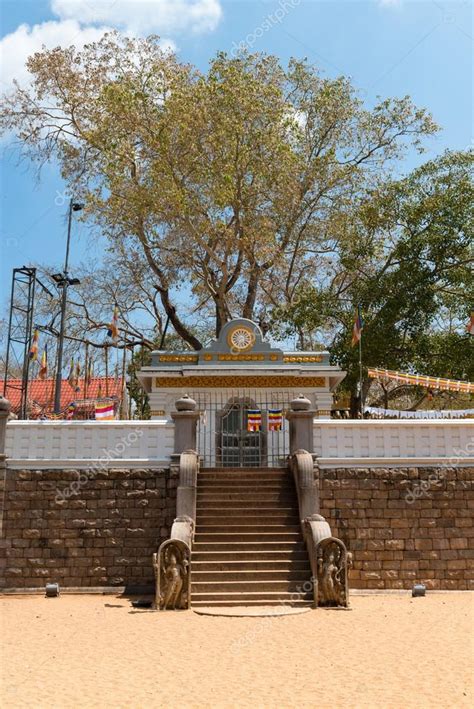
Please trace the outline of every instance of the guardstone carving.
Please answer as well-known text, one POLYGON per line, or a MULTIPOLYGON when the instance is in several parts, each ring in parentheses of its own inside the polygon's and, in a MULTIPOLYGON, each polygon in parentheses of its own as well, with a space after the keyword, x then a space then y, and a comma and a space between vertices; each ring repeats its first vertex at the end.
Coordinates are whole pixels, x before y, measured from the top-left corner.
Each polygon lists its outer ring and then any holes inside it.
POLYGON ((171 539, 164 542, 160 547, 158 553, 153 555, 153 564, 156 580, 156 587, 155 608, 161 610, 170 610, 187 609, 190 605, 190 548, 186 543, 178 539, 171 539))
POLYGON ((343 542, 339 539, 332 537, 320 540, 316 548, 317 572, 317 605, 329 607, 348 607, 349 603, 348 595, 348 588, 347 571, 352 562, 352 555, 347 550, 343 542))

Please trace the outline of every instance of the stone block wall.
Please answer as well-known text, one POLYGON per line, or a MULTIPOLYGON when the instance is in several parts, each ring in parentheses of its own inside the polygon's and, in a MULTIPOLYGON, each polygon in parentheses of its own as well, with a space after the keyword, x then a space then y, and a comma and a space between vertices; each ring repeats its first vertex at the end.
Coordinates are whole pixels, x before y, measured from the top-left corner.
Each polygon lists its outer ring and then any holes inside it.
MULTIPOLYGON (((84 480, 84 470, 8 470, 4 481, 0 481, 0 517, 2 524, 0 547, 0 589, 43 588, 46 582, 57 582, 66 587, 125 586, 131 590, 154 585, 151 555, 168 536, 176 513, 177 476, 168 469, 115 469, 95 471, 91 479, 84 480), (72 486, 79 485, 78 494, 66 495, 72 486)), ((411 588, 414 582, 422 582, 432 589, 474 589, 474 468, 356 469, 319 470, 321 512, 330 523, 334 535, 341 538, 353 554, 354 563, 350 575, 350 587, 364 589, 392 589, 411 588)))
POLYGON ((368 589, 408 589, 416 582, 424 582, 429 589, 474 589, 474 468, 445 468, 375 469, 323 469, 319 470, 321 511, 330 524, 333 534, 342 539, 353 554, 354 563, 350 575, 351 588, 368 589))
POLYGON ((142 587, 154 584, 152 554, 169 535, 172 523, 176 515, 176 494, 177 478, 171 475, 169 469, 115 469, 94 471, 90 479, 86 479, 87 471, 63 470, 14 470, 8 469, 5 476, 3 498, 3 525, 0 553, 0 588, 25 588, 44 587, 46 582, 58 582, 61 586, 78 587, 111 586, 142 587), (77 494, 68 495, 72 486, 76 486, 77 494))

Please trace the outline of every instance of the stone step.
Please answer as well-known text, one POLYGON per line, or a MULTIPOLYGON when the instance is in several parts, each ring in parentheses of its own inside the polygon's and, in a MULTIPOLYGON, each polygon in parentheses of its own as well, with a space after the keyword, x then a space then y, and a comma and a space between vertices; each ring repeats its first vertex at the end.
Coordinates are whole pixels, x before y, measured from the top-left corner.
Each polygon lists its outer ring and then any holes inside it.
POLYGON ((231 599, 228 594, 199 594, 199 596, 193 596, 191 600, 191 607, 227 607, 248 606, 252 607, 259 606, 291 607, 313 607, 312 595, 301 597, 303 598, 295 600, 292 594, 277 593, 272 597, 268 594, 257 594, 258 598, 251 594, 233 594, 231 599))
POLYGON ((224 530, 229 526, 258 526, 267 525, 271 527, 278 526, 291 526, 298 527, 299 521, 292 510, 288 512, 278 510, 262 512, 261 515, 250 510, 247 515, 243 509, 229 510, 229 515, 222 515, 198 512, 196 520, 196 526, 201 531, 205 531, 210 526, 218 526, 224 530))
POLYGON ((201 523, 196 525, 196 534, 211 534, 209 533, 224 534, 226 533, 233 534, 241 533, 246 534, 272 534, 291 533, 302 534, 297 519, 295 524, 273 524, 269 521, 260 525, 258 518, 252 521, 245 520, 239 523, 237 520, 229 520, 224 523, 219 521, 215 524, 207 523, 201 523))
POLYGON ((238 539, 233 539, 226 541, 221 541, 213 539, 207 542, 201 542, 197 539, 193 544, 192 553, 219 553, 223 552, 232 553, 288 553, 292 554, 302 552, 306 553, 306 545, 299 534, 294 539, 286 540, 278 539, 276 542, 268 539, 264 540, 260 539, 256 541, 248 540, 243 541, 238 539))
POLYGON ((195 543, 226 542, 226 543, 235 542, 243 543, 248 542, 254 542, 258 544, 265 542, 271 542, 278 545, 281 542, 290 542, 294 541, 301 542, 302 539, 300 531, 294 532, 278 532, 268 531, 268 527, 264 527, 267 531, 263 532, 247 531, 207 532, 197 531, 195 537, 195 543))
POLYGON ((204 560, 197 558, 193 552, 192 557, 192 569, 193 573, 203 571, 211 571, 215 572, 224 571, 269 571, 273 570, 280 571, 290 571, 302 569, 306 571, 310 568, 309 560, 304 558, 298 559, 293 559, 288 557, 285 559, 278 559, 272 558, 264 560, 245 557, 240 559, 235 558, 224 560, 204 560))
POLYGON ((193 564, 192 571, 192 583, 226 583, 229 581, 235 581, 241 583, 246 583, 250 581, 258 581, 264 583, 268 581, 280 581, 284 582, 299 581, 303 583, 311 578, 311 571, 309 564, 295 568, 292 564, 290 569, 287 564, 286 568, 280 569, 269 568, 231 569, 203 569, 199 566, 193 564))
POLYGON ((234 503, 255 503, 255 506, 265 505, 267 503, 272 504, 278 504, 283 503, 294 507, 298 501, 295 493, 287 493, 283 494, 279 492, 275 493, 261 492, 240 492, 242 491, 222 493, 218 491, 213 493, 206 491, 197 495, 197 504, 214 504, 220 508, 231 506, 235 506, 234 503))
POLYGON ((268 509, 271 510, 292 510, 295 515, 298 516, 298 506, 296 502, 294 503, 289 500, 281 500, 277 501, 267 500, 259 500, 249 497, 247 500, 239 499, 226 500, 221 503, 216 500, 198 500, 196 507, 197 511, 208 509, 214 509, 224 516, 228 515, 229 511, 236 509, 251 509, 255 510, 257 514, 262 510, 268 509))
POLYGON ((289 510, 295 515, 298 512, 296 506, 289 501, 274 501, 254 500, 250 498, 247 501, 243 500, 229 500, 222 503, 211 500, 197 500, 197 512, 208 512, 217 514, 224 517, 236 510, 253 510, 255 515, 268 510, 270 514, 275 511, 279 511, 283 513, 289 510))
POLYGON ((225 592, 229 594, 238 593, 247 593, 256 592, 260 593, 279 592, 300 594, 304 595, 311 590, 309 578, 306 574, 300 574, 300 577, 290 580, 257 580, 237 581, 233 580, 225 581, 195 581, 191 578, 191 594, 208 593, 216 593, 225 592))
POLYGON ((279 503, 280 502, 287 502, 292 506, 297 505, 297 497, 294 488, 283 489, 282 486, 276 486, 272 488, 265 487, 261 488, 242 486, 244 487, 221 486, 223 487, 207 488, 204 490, 198 490, 197 495, 197 501, 219 500, 221 502, 240 500, 245 504, 254 500, 259 504, 268 501, 279 503))
POLYGON ((235 493, 245 494, 266 493, 286 495, 295 495, 294 485, 286 484, 279 484, 271 481, 253 482, 247 484, 238 481, 222 482, 214 481, 216 482, 210 482, 205 485, 197 485, 197 495, 206 494, 216 494, 223 493, 227 495, 235 493))
POLYGON ((292 506, 266 506, 256 507, 252 505, 242 506, 240 502, 231 507, 223 509, 213 506, 197 506, 197 516, 201 521, 205 518, 210 517, 221 520, 229 520, 238 517, 257 517, 259 518, 267 516, 272 517, 289 517, 298 520, 295 510, 292 506))
POLYGON ((312 590, 309 586, 311 567, 302 535, 298 511, 298 501, 292 475, 285 469, 256 469, 226 468, 200 471, 198 475, 196 533, 191 556, 192 570, 191 585, 192 605, 232 606, 247 605, 312 604, 312 590))
POLYGON ((197 492, 200 493, 204 492, 215 493, 221 490, 228 492, 275 492, 286 493, 295 492, 295 486, 291 481, 265 480, 210 480, 206 482, 197 482, 197 492))
POLYGON ((263 502, 259 504, 252 500, 247 503, 241 500, 237 500, 228 506, 220 507, 216 502, 198 503, 196 509, 198 515, 205 515, 218 516, 223 518, 227 518, 238 513, 244 515, 248 509, 250 514, 257 516, 263 514, 271 515, 275 514, 287 514, 291 513, 293 517, 298 517, 298 511, 295 505, 288 502, 277 503, 273 502, 263 502))
POLYGON ((296 495, 296 490, 292 481, 274 481, 268 480, 260 481, 253 481, 224 480, 222 481, 211 481, 207 483, 197 483, 197 491, 198 495, 203 494, 216 494, 220 488, 228 488, 228 492, 235 494, 240 493, 244 494, 251 489, 256 489, 261 493, 270 494, 287 493, 291 491, 296 495))
POLYGON ((199 548, 203 547, 202 551, 196 551, 196 545, 193 545, 192 556, 193 569, 195 563, 205 563, 209 562, 214 563, 232 564, 247 563, 255 564, 266 563, 280 564, 299 563, 302 561, 309 563, 306 549, 301 544, 301 549, 294 544, 295 549, 282 550, 276 547, 269 550, 262 549, 261 547, 257 550, 249 550, 246 544, 243 549, 222 551, 222 550, 213 551, 215 545, 200 545, 199 548))

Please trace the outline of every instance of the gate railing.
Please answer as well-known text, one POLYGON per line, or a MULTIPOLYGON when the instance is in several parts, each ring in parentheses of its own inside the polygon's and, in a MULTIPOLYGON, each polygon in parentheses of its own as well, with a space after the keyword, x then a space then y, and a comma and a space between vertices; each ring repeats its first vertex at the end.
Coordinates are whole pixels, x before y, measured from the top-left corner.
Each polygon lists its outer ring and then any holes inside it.
POLYGON ((196 402, 200 414, 197 433, 197 448, 203 467, 274 467, 286 465, 289 450, 289 431, 285 413, 290 407, 290 401, 296 396, 294 391, 276 392, 254 389, 229 389, 231 390, 194 391, 188 393, 196 402))

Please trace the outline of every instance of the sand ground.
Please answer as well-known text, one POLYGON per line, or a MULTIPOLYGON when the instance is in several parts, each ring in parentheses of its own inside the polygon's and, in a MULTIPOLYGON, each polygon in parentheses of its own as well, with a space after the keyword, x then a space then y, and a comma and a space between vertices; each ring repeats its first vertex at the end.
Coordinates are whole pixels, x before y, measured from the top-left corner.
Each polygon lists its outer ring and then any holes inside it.
POLYGON ((206 707, 323 707, 406 707, 474 707, 473 677, 474 594, 453 592, 412 599, 410 595, 352 596, 352 611, 312 611, 305 614, 274 618, 231 618, 200 616, 190 611, 161 613, 133 608, 128 598, 109 596, 63 596, 54 599, 32 596, 0 598, 2 630, 2 707, 100 707, 105 708, 206 707))

